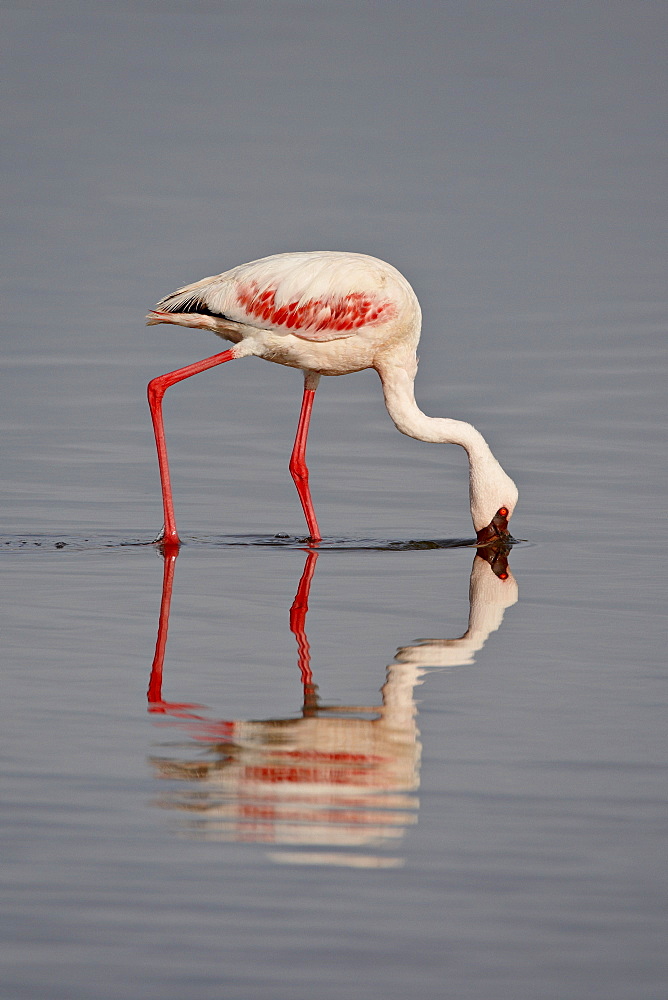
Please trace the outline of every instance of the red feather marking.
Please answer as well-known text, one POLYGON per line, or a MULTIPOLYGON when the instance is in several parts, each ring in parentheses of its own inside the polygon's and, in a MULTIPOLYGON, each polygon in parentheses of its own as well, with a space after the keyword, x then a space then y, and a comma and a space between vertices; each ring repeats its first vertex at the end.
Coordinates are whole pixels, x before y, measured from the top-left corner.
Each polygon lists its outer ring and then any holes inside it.
POLYGON ((297 301, 278 307, 275 300, 276 289, 269 288, 261 291, 256 283, 246 283, 237 289, 237 301, 249 315, 269 323, 273 326, 282 326, 290 330, 315 332, 326 331, 347 331, 367 325, 375 325, 386 321, 395 315, 395 307, 390 301, 377 299, 363 292, 352 292, 347 295, 328 299, 312 299, 300 305, 297 301))

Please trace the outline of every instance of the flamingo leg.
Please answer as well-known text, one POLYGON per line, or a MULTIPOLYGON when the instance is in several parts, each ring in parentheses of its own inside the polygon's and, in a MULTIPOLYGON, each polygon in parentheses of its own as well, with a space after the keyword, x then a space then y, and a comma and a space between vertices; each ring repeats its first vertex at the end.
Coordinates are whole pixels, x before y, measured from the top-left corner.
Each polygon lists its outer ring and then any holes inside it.
POLYGON ((310 419, 316 390, 320 376, 310 372, 305 372, 305 380, 303 396, 297 431, 289 465, 289 469, 296 487, 306 520, 311 541, 318 542, 321 538, 309 487, 309 473, 306 461, 306 449, 310 419))
POLYGON ((148 400, 151 413, 156 443, 161 482, 164 514, 164 525, 160 540, 165 545, 180 545, 180 540, 177 533, 175 519, 166 443, 165 438, 162 411, 162 400, 167 387, 215 366, 234 359, 238 356, 234 349, 230 349, 185 367, 155 378, 148 385, 148 400))

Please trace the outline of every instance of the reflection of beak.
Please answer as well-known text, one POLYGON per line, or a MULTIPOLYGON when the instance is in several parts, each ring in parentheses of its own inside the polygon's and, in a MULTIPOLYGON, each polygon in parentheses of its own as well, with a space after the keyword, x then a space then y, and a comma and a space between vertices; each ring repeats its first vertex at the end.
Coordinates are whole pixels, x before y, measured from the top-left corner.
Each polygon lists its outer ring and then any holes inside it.
POLYGON ((507 543, 513 541, 508 528, 508 522, 509 512, 507 508, 501 507, 497 512, 489 525, 477 531, 477 541, 479 545, 486 545, 499 540, 503 541, 507 543))
POLYGON ((476 554, 476 559, 481 559, 488 563, 496 577, 503 581, 508 580, 510 576, 508 564, 508 556, 511 550, 512 545, 500 539, 493 539, 484 545, 478 547, 476 554))

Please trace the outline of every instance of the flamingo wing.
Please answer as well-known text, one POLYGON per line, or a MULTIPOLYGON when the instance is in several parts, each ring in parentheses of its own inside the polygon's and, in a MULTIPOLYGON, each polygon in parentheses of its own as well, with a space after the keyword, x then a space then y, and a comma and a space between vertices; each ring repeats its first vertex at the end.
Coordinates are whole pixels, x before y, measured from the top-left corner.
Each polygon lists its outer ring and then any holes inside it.
POLYGON ((379 325, 393 318, 397 312, 390 266, 362 254, 326 252, 280 254, 241 265, 220 275, 207 278, 178 290, 158 303, 155 309, 173 313, 196 313, 282 334, 291 334, 308 341, 328 341, 355 336, 362 327, 379 325))

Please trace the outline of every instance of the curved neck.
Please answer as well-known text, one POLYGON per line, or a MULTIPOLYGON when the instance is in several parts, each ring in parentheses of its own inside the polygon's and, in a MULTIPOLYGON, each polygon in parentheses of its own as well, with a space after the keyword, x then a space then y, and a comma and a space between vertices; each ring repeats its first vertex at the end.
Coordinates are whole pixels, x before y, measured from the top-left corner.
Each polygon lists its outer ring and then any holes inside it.
POLYGON ((496 465, 496 460, 483 436, 470 423, 448 418, 437 418, 429 417, 420 410, 415 400, 414 394, 413 381, 403 367, 389 367, 378 370, 381 379, 386 408, 394 424, 401 433, 419 440, 434 443, 450 443, 459 445, 466 450, 471 467, 477 466, 491 459, 496 465))
POLYGON ((469 423, 447 418, 431 418, 424 414, 416 405, 413 389, 413 377, 415 365, 414 360, 410 368, 395 364, 378 366, 388 413, 399 431, 414 438, 428 442, 457 444, 466 450, 469 461, 469 494, 471 514, 476 532, 487 529, 502 506, 508 508, 511 514, 517 500, 517 488, 493 455, 483 436, 469 423))

